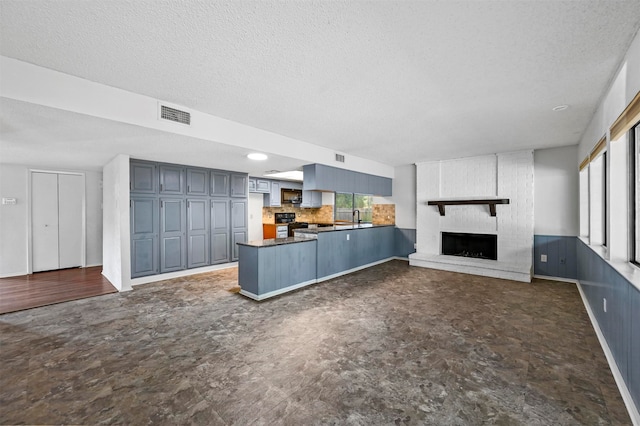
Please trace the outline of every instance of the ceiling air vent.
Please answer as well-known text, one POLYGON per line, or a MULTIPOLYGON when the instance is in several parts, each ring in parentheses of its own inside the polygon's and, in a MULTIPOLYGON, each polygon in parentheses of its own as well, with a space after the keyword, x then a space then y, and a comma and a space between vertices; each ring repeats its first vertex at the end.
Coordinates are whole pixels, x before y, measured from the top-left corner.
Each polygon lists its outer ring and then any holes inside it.
POLYGON ((161 118, 167 120, 177 122, 183 124, 190 125, 190 113, 173 108, 165 106, 166 105, 161 105, 161 118))
POLYGON ((335 161, 344 163, 345 162, 345 158, 344 155, 338 154, 336 152, 335 157, 335 161))

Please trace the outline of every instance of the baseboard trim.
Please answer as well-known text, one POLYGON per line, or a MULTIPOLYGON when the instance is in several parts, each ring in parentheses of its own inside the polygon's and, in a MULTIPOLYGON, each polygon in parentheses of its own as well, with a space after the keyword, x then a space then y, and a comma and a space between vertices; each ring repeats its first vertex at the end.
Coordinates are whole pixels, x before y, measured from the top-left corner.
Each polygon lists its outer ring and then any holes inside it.
POLYGON ((325 281, 345 275, 361 270, 393 260, 394 260, 394 257, 390 257, 378 261, 367 264, 354 268, 329 275, 322 277, 316 279, 318 283, 325 281))
POLYGON ((0 274, 0 278, 6 278, 17 277, 27 275, 29 275, 29 273, 25 271, 24 272, 20 272, 4 274, 0 274))
POLYGON ((135 286, 164 280, 187 276, 219 270, 237 267, 239 262, 231 262, 217 265, 213 265, 199 268, 189 269, 179 271, 141 277, 131 279, 131 286, 135 286))
POLYGON ((631 419, 634 426, 640 426, 640 414, 627 387, 622 375, 616 364, 615 359, 601 330, 594 314, 585 295, 580 283, 576 280, 576 285, 590 320, 606 358, 624 402, 631 419))
POLYGON ((316 283, 315 279, 307 281, 284 288, 259 295, 241 289, 239 293, 240 294, 247 297, 257 301, 260 301, 283 294, 292 291, 311 285, 316 283))
POLYGON ((546 280, 557 281, 576 284, 579 284, 579 281, 575 279, 566 278, 560 277, 555 277, 542 275, 538 275, 534 274, 532 278, 536 278, 546 280))

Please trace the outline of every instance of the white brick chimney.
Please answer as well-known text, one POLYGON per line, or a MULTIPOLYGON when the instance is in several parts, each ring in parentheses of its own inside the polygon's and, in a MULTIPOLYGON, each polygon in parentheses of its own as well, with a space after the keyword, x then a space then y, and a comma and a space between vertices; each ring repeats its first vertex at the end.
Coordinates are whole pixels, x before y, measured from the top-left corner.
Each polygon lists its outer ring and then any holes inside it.
POLYGON ((534 179, 533 150, 476 157, 421 163, 416 164, 417 176, 417 252, 409 256, 411 265, 528 282, 531 280, 534 219, 533 183, 534 179), (498 261, 441 255, 441 232, 455 232, 498 235, 498 261), (497 204, 495 217, 490 216, 489 205, 450 205, 445 207, 445 216, 440 216, 438 207, 426 205, 428 201, 452 199, 491 199, 495 198, 509 199, 509 204, 497 204))

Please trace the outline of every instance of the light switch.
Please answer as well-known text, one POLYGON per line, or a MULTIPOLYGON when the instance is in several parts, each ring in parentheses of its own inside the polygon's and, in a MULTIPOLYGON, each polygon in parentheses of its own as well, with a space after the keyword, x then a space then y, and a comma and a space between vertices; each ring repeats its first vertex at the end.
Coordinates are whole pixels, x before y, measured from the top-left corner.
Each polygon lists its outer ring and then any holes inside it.
POLYGON ((541 257, 541 262, 546 263, 547 261, 547 256, 546 254, 542 254, 541 257))

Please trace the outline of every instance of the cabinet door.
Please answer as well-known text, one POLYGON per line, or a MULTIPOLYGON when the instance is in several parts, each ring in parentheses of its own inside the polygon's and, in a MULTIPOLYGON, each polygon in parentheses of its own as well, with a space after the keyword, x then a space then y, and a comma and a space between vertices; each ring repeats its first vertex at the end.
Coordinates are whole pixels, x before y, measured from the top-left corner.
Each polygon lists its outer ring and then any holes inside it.
POLYGON ((130 161, 130 191, 136 193, 144 193, 151 194, 156 193, 156 186, 157 178, 156 165, 152 163, 130 161))
POLYGON ((237 243, 247 241, 247 201, 243 200, 241 201, 231 201, 231 215, 232 243, 231 251, 232 255, 231 261, 235 261, 238 260, 239 249, 237 243))
POLYGON ((241 231, 234 231, 233 233, 232 246, 233 246, 232 253, 232 261, 237 261, 239 258, 239 247, 237 243, 245 243, 247 240, 247 233, 246 229, 241 231))
POLYGON ((241 201, 231 201, 231 223, 232 229, 245 229, 248 227, 247 220, 247 202, 243 200, 241 201))
POLYGON ((248 179, 247 175, 241 174, 231 174, 231 197, 246 198, 248 193, 248 185, 247 181, 248 179))
POLYGON ((256 184, 256 192, 266 193, 270 193, 271 189, 271 182, 268 180, 257 179, 256 184))
POLYGON ((207 170, 199 169, 187 169, 187 194, 190 195, 205 196, 209 195, 209 174, 207 170))
POLYGON ((130 203, 131 251, 131 278, 149 275, 158 274, 158 200, 151 198, 133 198, 130 203))
POLYGON ((209 264, 209 233, 210 235, 208 201, 203 199, 189 199, 187 202, 187 267, 190 268, 205 266, 209 264))
POLYGON ((271 182, 271 191, 269 194, 265 194, 264 201, 265 207, 281 207, 281 195, 280 182, 271 182))
POLYGON ((219 197, 227 197, 229 194, 229 173, 224 172, 215 170, 211 172, 211 195, 219 197))
POLYGON ((249 178, 248 181, 248 187, 249 193, 259 192, 257 190, 257 184, 256 179, 252 178, 249 178))
POLYGON ((184 194, 185 184, 185 172, 184 168, 170 165, 159 165, 160 185, 160 194, 170 194, 177 195, 184 194))
POLYGON ((185 231, 185 203, 183 199, 161 199, 160 230, 160 270, 162 273, 167 272, 181 270, 186 268, 185 231))
POLYGON ((229 248, 230 244, 229 237, 229 204, 227 200, 211 200, 211 264, 225 263, 229 261, 229 248))
POLYGON ((354 172, 349 172, 354 178, 353 190, 348 192, 352 192, 360 194, 371 194, 370 177, 370 175, 364 173, 354 172))
POLYGON ((322 192, 318 191, 303 191, 302 200, 300 207, 313 208, 318 208, 322 206, 322 192))

